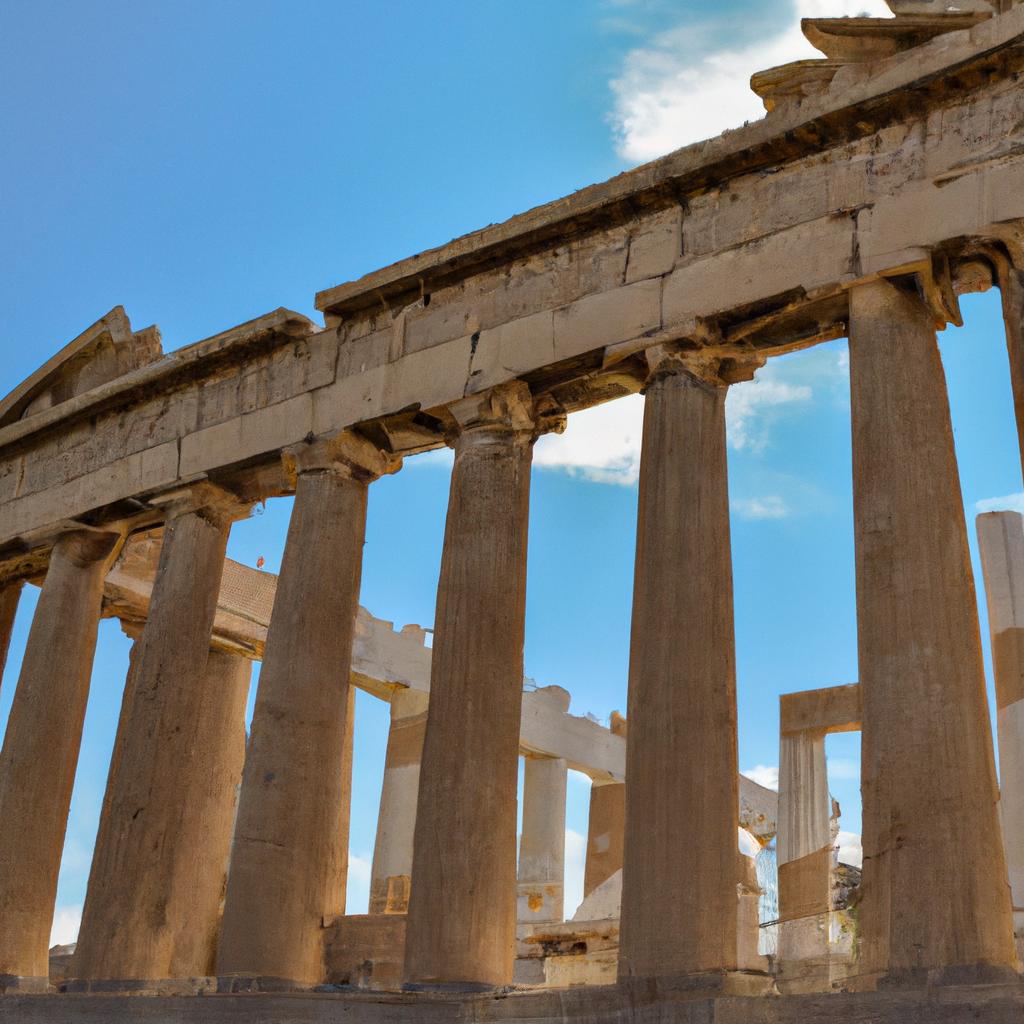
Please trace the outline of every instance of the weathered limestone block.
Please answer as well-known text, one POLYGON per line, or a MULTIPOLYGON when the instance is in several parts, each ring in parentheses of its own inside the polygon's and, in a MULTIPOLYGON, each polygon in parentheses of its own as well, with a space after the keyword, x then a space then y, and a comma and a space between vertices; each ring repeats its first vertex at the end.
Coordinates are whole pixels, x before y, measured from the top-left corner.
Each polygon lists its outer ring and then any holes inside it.
POLYGON ((210 971, 211 947, 223 889, 223 872, 231 829, 247 687, 247 666, 216 656, 211 666, 210 640, 231 522, 248 512, 233 496, 206 483, 163 497, 166 518, 160 560, 147 619, 130 674, 101 826, 94 855, 72 975, 81 982, 141 983, 204 976, 210 971), (210 672, 224 676, 210 686, 210 672))
POLYGON ((850 346, 859 659, 863 722, 864 859, 861 954, 862 970, 913 980, 932 969, 984 966, 1007 970, 1015 963, 1010 899, 996 805, 997 792, 974 590, 944 376, 935 335, 933 314, 916 295, 889 283, 877 282, 851 290, 850 346))
POLYGON ((426 723, 429 693, 406 689, 395 694, 391 704, 391 719, 371 873, 369 911, 371 915, 407 912, 413 857, 413 844, 423 745, 426 723))
POLYGON ((626 787, 627 799, 619 978, 645 978, 724 971, 737 967, 737 744, 731 560, 724 409, 727 387, 719 381, 697 379, 671 358, 658 363, 647 391, 642 448, 630 666, 626 787))
POLYGON ((515 924, 517 773, 522 694, 528 504, 534 425, 532 399, 522 384, 455 405, 452 411, 459 423, 435 618, 431 696, 422 758, 406 948, 405 981, 416 985, 498 986, 512 982, 515 924))
POLYGON ((297 473, 296 494, 261 674, 239 805, 216 968, 218 976, 262 977, 304 986, 323 982, 322 921, 344 912, 351 763, 351 694, 347 666, 351 665, 369 482, 398 467, 366 440, 353 434, 291 450, 297 473))
POLYGON ((102 599, 103 577, 119 537, 113 534, 83 530, 64 535, 56 542, 34 616, 0 756, 0 991, 10 986, 46 989, 48 970, 48 950, 58 876, 86 708, 102 599))
POLYGON ((625 285, 666 274, 672 269, 682 253, 682 232, 683 212, 680 206, 673 206, 663 212, 646 217, 640 226, 630 234, 628 258, 625 275, 625 285))

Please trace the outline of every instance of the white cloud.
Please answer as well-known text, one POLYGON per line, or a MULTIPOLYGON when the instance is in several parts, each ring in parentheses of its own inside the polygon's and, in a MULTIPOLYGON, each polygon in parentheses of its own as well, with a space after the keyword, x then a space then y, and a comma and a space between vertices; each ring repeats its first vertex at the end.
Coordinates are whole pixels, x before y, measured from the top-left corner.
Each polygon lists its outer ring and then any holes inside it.
POLYGON ((538 440, 534 453, 534 465, 543 468, 557 468, 596 482, 630 485, 637 482, 639 471, 644 401, 641 395, 632 395, 575 413, 569 419, 566 431, 561 435, 547 435, 538 440))
POLYGON ((754 768, 742 770, 741 774, 752 781, 766 788, 777 791, 779 784, 779 770, 778 766, 757 765, 754 768))
POLYGON ((75 905, 60 905, 56 907, 52 923, 50 938, 50 947, 57 945, 66 945, 76 942, 80 926, 82 913, 82 904, 75 905))
POLYGON ((862 868, 863 855, 860 834, 845 831, 840 831, 835 842, 838 849, 838 858, 841 863, 851 865, 858 868, 862 868))
POLYGON ((983 513, 997 511, 1012 511, 1024 514, 1024 492, 998 497, 988 498, 977 501, 975 507, 978 513, 983 513))
MULTIPOLYGON (((644 403, 642 396, 632 395, 575 413, 570 418, 564 435, 545 435, 536 443, 534 466, 559 469, 595 482, 631 485, 636 483, 639 473, 644 403)), ((729 445, 735 450, 761 452, 768 446, 772 424, 788 407, 808 404, 813 396, 810 375, 803 363, 808 357, 801 354, 797 359, 771 362, 759 371, 754 380, 735 385, 729 391, 726 410, 729 445), (786 378, 794 373, 801 375, 799 383, 786 378)), ((759 509, 761 518, 779 516, 778 498, 767 498, 765 508, 759 509)), ((829 363, 829 372, 834 372, 833 358, 829 363)))
POLYGON ((586 848, 586 837, 568 827, 565 834, 564 915, 566 920, 570 920, 583 900, 586 848))
POLYGON ((699 44, 708 37, 701 23, 682 23, 653 37, 646 45, 629 51, 620 75, 610 83, 615 101, 611 117, 617 138, 617 149, 623 158, 637 162, 652 159, 687 144, 707 139, 765 115, 762 103, 749 88, 751 74, 796 60, 822 56, 801 35, 800 18, 868 14, 881 17, 892 16, 884 0, 796 0, 779 19, 777 32, 748 45, 702 52, 699 44))
POLYGON ((371 868, 371 854, 360 855, 350 850, 349 857, 346 896, 346 914, 364 914, 368 912, 371 868))
POLYGON ((782 498, 776 495, 745 499, 734 499, 730 502, 731 510, 741 518, 751 520, 769 520, 786 518, 791 514, 791 510, 782 498))

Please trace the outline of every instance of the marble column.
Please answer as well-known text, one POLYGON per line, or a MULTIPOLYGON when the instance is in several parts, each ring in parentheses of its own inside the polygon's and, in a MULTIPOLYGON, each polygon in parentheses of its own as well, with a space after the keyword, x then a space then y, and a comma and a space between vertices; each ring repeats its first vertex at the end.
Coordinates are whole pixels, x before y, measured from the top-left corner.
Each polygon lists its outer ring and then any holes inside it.
MULTIPOLYGON (((625 783, 611 782, 594 782, 591 789, 584 882, 584 899, 622 868, 625 826, 625 783)), ((613 711, 610 728, 614 734, 625 736, 627 720, 613 711)))
POLYGON ((48 975, 48 949, 59 871, 89 689, 102 602, 103 580, 119 538, 114 534, 82 530, 63 535, 55 543, 31 627, 0 758, 0 990, 6 987, 45 988, 48 975))
POLYGON ((737 966, 738 772, 734 636, 725 417, 726 386, 711 372, 696 377, 676 356, 653 357, 653 373, 646 390, 641 462, 629 681, 625 833, 619 978, 655 978, 729 971, 737 966))
POLYGON ((333 440, 304 446, 287 453, 297 475, 295 498, 263 662, 241 792, 217 962, 218 976, 257 977, 308 987, 324 981, 322 922, 344 912, 350 776, 350 668, 358 601, 369 483, 399 465, 359 435, 344 434, 333 440))
POLYGON ((828 953, 828 914, 831 908, 831 882, 833 855, 831 828, 831 799, 829 794, 824 730, 781 733, 780 744, 779 804, 777 854, 779 889, 779 959, 783 962, 825 957, 828 953))
POLYGON ((986 592, 996 693, 1000 781, 1000 813, 1007 866, 1012 896, 1015 935, 1024 938, 1024 517, 1015 512, 994 512, 977 516, 977 528, 986 592))
POLYGON ((249 668, 210 654, 211 634, 231 522, 247 513, 234 496, 205 482, 162 497, 166 525, 147 618, 130 672, 105 806, 95 850, 71 977, 86 982, 119 981, 130 987, 167 979, 189 979, 210 974, 210 938, 216 924, 222 892, 223 863, 230 835, 249 668))
POLYGON ((23 586, 23 580, 7 584, 0 588, 0 683, 4 672, 15 618, 23 586))
POLYGON ((414 830, 429 693, 403 688, 391 700, 391 719, 371 873, 369 913, 374 914, 407 913, 412 871, 414 830))
POLYGON ((523 812, 518 867, 518 894, 517 917, 519 923, 536 924, 560 922, 564 919, 564 875, 566 796, 568 768, 564 759, 526 756, 524 769, 523 812))
POLYGON ((415 834, 413 881, 407 926, 405 978, 408 985, 479 987, 501 986, 512 981, 516 916, 516 831, 518 758, 522 690, 528 509, 534 423, 533 404, 526 386, 518 382, 455 404, 451 409, 458 426, 436 609, 431 692, 423 754, 415 834))
POLYGON ((1022 466, 1024 470, 1024 272, 1008 262, 1000 261, 999 280, 1010 368, 1011 381, 1022 466))
POLYGON ((889 974, 891 982, 920 982, 930 969, 961 968, 933 978, 966 976, 965 969, 982 964, 997 976, 1015 963, 1009 891, 997 810, 997 790, 975 595, 946 388, 932 313, 915 291, 878 280, 850 291, 850 360, 859 665, 862 704, 863 886, 860 947, 862 972, 889 974))

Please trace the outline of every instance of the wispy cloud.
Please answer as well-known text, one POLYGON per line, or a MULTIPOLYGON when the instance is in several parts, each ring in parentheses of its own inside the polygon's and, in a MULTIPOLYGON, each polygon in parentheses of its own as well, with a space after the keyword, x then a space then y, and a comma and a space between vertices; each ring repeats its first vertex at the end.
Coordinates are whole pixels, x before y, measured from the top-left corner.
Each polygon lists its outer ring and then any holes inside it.
POLYGON ((883 17, 892 16, 884 0, 798 0, 779 14, 776 30, 749 44, 708 49, 708 21, 688 21, 658 32, 643 45, 629 51, 619 75, 610 83, 615 101, 610 117, 621 157, 631 161, 649 160, 687 144, 707 139, 764 115, 763 105, 748 87, 753 73, 795 60, 822 56, 805 39, 800 30, 801 17, 830 17, 865 14, 883 17))
MULTIPOLYGON (((561 469, 591 481, 627 485, 635 484, 639 475, 644 401, 641 396, 634 395, 573 414, 564 435, 547 435, 537 442, 533 464, 543 468, 561 469)), ((753 381, 738 384, 730 389, 726 408, 729 445, 735 450, 759 453, 768 447, 773 426, 787 410, 810 403, 814 392, 808 381, 791 382, 788 377, 794 370, 806 378, 799 362, 772 362, 760 370, 753 381)), ((762 508, 742 507, 741 511, 760 513, 761 518, 780 516, 780 498, 764 498, 762 508)))
POLYGON ((975 503, 976 512, 983 513, 997 511, 1010 511, 1024 513, 1024 491, 999 497, 994 497, 980 500, 975 503))
POLYGON ((861 777, 861 768, 859 760, 848 758, 827 758, 827 771, 830 779, 835 780, 859 782, 861 777))
POLYGON ((757 498, 739 499, 733 499, 730 503, 732 511, 741 518, 749 520, 776 520, 786 518, 792 513, 787 503, 780 496, 771 495, 757 498))
POLYGON ((779 766, 758 765, 752 768, 742 770, 741 774, 756 783, 769 789, 777 791, 779 786, 779 766))

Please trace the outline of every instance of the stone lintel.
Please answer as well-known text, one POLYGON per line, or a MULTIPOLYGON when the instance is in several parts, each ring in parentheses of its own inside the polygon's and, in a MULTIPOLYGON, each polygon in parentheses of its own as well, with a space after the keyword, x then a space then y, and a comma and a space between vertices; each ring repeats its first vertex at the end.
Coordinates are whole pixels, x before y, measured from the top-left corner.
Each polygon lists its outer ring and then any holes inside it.
POLYGON ((848 685, 781 695, 780 700, 780 732, 785 733, 816 732, 830 734, 857 731, 861 728, 860 688, 858 684, 848 685))

